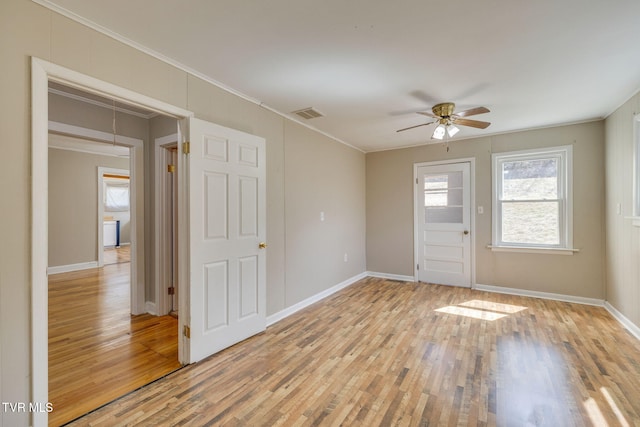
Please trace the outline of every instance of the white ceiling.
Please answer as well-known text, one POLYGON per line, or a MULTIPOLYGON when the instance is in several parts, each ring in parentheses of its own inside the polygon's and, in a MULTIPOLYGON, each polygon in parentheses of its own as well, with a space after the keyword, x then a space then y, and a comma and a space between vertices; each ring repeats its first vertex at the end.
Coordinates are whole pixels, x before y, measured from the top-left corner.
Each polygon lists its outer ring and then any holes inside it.
POLYGON ((462 0, 437 1, 427 0, 186 0, 35 0, 86 22, 90 22, 193 71, 285 115, 312 106, 326 116, 302 122, 366 152, 429 143, 433 125, 399 133, 395 130, 429 121, 415 111, 429 111, 433 103, 455 101, 457 111, 484 105, 492 112, 470 118, 493 122, 485 131, 463 127, 456 139, 605 118, 640 88, 640 0, 488 0, 484 1, 462 0))

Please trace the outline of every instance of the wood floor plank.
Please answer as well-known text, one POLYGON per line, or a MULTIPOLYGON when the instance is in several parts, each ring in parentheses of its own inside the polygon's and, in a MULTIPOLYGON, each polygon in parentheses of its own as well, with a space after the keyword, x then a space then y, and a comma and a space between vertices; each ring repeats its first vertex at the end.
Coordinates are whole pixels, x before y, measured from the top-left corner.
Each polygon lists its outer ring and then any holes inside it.
POLYGON ((178 327, 176 319, 170 316, 129 315, 129 263, 116 263, 101 268, 53 275, 49 276, 49 400, 53 405, 54 410, 49 416, 49 425, 54 426, 62 425, 175 370, 180 367, 177 356, 178 327))
POLYGON ((72 423, 78 426, 145 425, 310 426, 336 426, 340 425, 457 426, 533 425, 537 426, 629 425, 640 425, 640 343, 602 308, 434 285, 409 283, 367 278, 269 327, 267 331, 166 377, 72 423))

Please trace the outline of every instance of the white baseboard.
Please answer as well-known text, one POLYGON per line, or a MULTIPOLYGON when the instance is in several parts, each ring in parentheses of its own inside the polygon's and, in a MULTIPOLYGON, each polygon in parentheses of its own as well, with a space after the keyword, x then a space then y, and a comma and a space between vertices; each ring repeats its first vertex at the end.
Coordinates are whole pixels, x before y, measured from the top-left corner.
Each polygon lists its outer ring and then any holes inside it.
POLYGON ((412 282, 416 281, 414 276, 407 276, 403 275, 391 274, 376 272, 370 272, 370 271, 366 273, 367 276, 386 279, 412 282))
POLYGON ((47 269, 47 274, 54 274, 70 272, 84 270, 98 267, 97 261, 88 262, 73 264, 65 265, 49 267, 47 269))
POLYGON ((267 327, 268 327, 289 316, 337 292, 362 279, 366 277, 368 273, 364 272, 348 279, 334 286, 282 310, 267 317, 267 327))
POLYGON ((539 298, 567 302, 604 307, 604 299, 598 299, 552 293, 527 290, 497 286, 490 285, 476 284, 473 288, 477 290, 514 295, 539 298))
POLYGON ((145 304, 145 312, 149 314, 156 315, 157 315, 156 306, 156 305, 154 302, 150 301, 146 301, 145 304))
POLYGON ((640 341, 640 328, 627 318, 607 301, 604 304, 604 308, 619 322, 633 335, 640 341))

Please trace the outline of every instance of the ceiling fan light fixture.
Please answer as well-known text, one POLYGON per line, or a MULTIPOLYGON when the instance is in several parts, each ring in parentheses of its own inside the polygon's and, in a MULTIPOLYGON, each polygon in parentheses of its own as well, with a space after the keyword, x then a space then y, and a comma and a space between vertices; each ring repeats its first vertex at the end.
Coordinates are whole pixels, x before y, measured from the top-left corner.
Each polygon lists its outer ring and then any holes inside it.
POLYGON ((460 129, 454 125, 448 125, 446 128, 448 136, 451 137, 452 137, 459 132, 460 129))
POLYGON ((444 138, 446 130, 445 127, 445 125, 441 124, 439 124, 435 129, 431 138, 441 140, 444 138))

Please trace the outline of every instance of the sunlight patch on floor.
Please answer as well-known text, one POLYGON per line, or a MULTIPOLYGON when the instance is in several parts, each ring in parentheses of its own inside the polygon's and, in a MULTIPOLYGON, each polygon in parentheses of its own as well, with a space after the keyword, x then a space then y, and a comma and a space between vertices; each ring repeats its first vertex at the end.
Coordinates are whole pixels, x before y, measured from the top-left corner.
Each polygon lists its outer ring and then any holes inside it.
POLYGON ((596 402, 593 398, 590 398, 583 403, 583 405, 587 411, 588 415, 594 426, 607 427, 609 426, 605 419, 596 402))
POLYGON ((607 389, 601 386, 600 390, 619 422, 621 426, 626 427, 630 427, 630 425, 625 418, 622 413, 618 406, 613 399, 611 395, 607 389))
POLYGON ((488 311, 482 310, 478 310, 470 308, 457 306, 447 306, 434 311, 441 312, 451 314, 464 316, 473 318, 477 319, 493 321, 507 316, 507 314, 488 311))
POLYGON ((493 321, 505 317, 510 314, 516 313, 523 310, 527 309, 527 307, 479 300, 472 300, 453 306, 448 306, 437 309, 434 311, 445 313, 464 316, 477 319, 493 321))
POLYGON ((478 309, 491 311, 511 314, 527 309, 527 307, 493 302, 480 300, 472 300, 457 305, 462 306, 469 307, 478 309))

